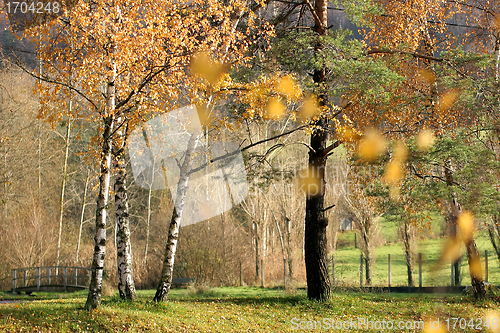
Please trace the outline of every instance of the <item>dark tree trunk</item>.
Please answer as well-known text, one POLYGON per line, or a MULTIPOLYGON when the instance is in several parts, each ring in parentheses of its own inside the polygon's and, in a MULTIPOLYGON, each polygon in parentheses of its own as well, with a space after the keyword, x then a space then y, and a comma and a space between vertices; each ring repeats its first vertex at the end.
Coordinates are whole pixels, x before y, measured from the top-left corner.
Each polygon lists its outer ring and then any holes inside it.
POLYGON ((460 259, 459 257, 453 264, 454 268, 454 285, 456 286, 458 286, 462 283, 460 282, 461 276, 460 259))
POLYGON ((471 269, 470 275, 471 277, 471 284, 475 298, 480 299, 486 297, 486 291, 482 275, 479 252, 475 243, 474 239, 471 237, 466 243, 467 255, 468 259, 469 267, 474 267, 474 269, 471 269))
POLYGON ((369 249, 369 247, 366 252, 365 263, 365 273, 366 285, 369 286, 372 284, 372 280, 373 274, 372 270, 373 264, 373 255, 369 249))
POLYGON ((413 287, 414 285, 413 271, 413 267, 409 265, 407 265, 407 271, 408 281, 408 285, 409 287, 413 287))
MULTIPOLYGON (((331 294, 331 287, 327 261, 327 245, 326 228, 328 224, 324 210, 326 153, 327 133, 321 129, 326 127, 326 120, 320 119, 314 124, 318 127, 311 135, 308 165, 309 177, 313 177, 318 180, 319 188, 314 194, 307 190, 306 197, 305 240, 305 254, 306 274, 309 299, 321 300, 330 298, 331 294)), ((314 11, 317 17, 314 29, 319 35, 327 35, 327 0, 316 0, 314 11)), ((325 80, 326 68, 315 70, 313 77, 319 91, 323 90, 322 84, 325 80)), ((327 97, 325 93, 320 93, 318 99, 320 107, 327 105, 327 97)), ((316 49, 319 50, 322 45, 317 45, 316 49)))

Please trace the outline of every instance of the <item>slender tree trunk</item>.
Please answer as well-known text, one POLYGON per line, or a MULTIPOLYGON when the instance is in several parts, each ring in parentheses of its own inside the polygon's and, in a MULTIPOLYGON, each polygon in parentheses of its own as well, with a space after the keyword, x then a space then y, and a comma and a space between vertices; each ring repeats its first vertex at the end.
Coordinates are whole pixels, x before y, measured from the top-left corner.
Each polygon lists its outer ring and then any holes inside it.
POLYGON ((88 172, 86 177, 84 193, 83 197, 81 213, 80 220, 79 232, 77 245, 76 252, 76 264, 78 264, 79 260, 79 253, 81 241, 82 230, 84 222, 85 210, 86 203, 87 199, 87 194, 88 186, 90 179, 90 172, 88 172))
MULTIPOLYGON (((466 246, 468 262, 472 288, 475 298, 484 298, 486 295, 486 291, 480 267, 480 258, 478 250, 472 234, 469 239, 464 241, 466 246)), ((450 223, 452 223, 452 230, 455 230, 455 237, 458 219, 458 218, 462 210, 457 198, 456 193, 453 192, 451 196, 450 205, 451 214, 450 223)), ((449 187, 453 186, 453 170, 450 161, 446 161, 445 176, 448 188, 449 187)))
POLYGON ((471 284, 475 298, 480 299, 486 297, 486 290, 483 279, 481 266, 480 255, 473 237, 471 237, 466 243, 467 254, 469 267, 470 268, 471 284), (474 269, 471 268, 474 267, 474 269))
POLYGON ((258 223, 254 221, 253 224, 254 236, 255 256, 255 270, 256 274, 255 277, 255 281, 258 281, 260 274, 260 263, 261 259, 260 244, 259 224, 258 223))
MULTIPOLYGON (((63 166, 62 175, 63 179, 62 180, 60 196, 59 215, 59 221, 58 240, 57 249, 56 266, 59 266, 60 262, 61 241, 63 225, 64 209, 65 192, 67 177, 67 169, 69 153, 70 138, 71 130, 71 118, 68 118, 67 129, 66 127, 65 146, 65 152, 63 166)), ((69 106, 71 112, 72 105, 72 101, 70 99, 69 106)))
POLYGON ((409 225, 409 220, 405 219, 403 227, 403 241, 405 252, 405 259, 407 267, 408 286, 412 287, 414 284, 413 270, 415 261, 414 250, 412 245, 415 241, 415 235, 412 229, 411 231, 412 226, 409 225))
POLYGON ((498 216, 494 216, 492 221, 493 225, 489 225, 488 229, 490 240, 497 256, 497 258, 500 263, 500 246, 497 241, 500 237, 500 223, 500 219, 498 216))
POLYGON ((288 273, 288 277, 290 281, 293 280, 293 251, 291 243, 292 243, 291 236, 291 219, 285 216, 286 234, 287 245, 286 247, 287 253, 288 273))
POLYGON ((371 252, 371 247, 367 247, 366 251, 365 252, 365 268, 366 272, 365 276, 366 280, 366 285, 370 286, 372 283, 373 274, 372 269, 374 260, 372 250, 371 252))
POLYGON ((148 192, 148 196, 147 215, 146 238, 145 252, 144 257, 144 265, 146 270, 148 270, 147 259, 148 261, 148 254, 149 242, 150 232, 151 210, 151 206, 152 188, 154 181, 154 173, 156 161, 156 160, 153 156, 153 165, 152 172, 151 181, 148 192))
POLYGON ((120 146, 114 146, 115 152, 114 167, 115 165, 115 181, 114 185, 115 199, 116 225, 116 242, 117 252, 118 286, 119 294, 121 299, 125 299, 132 300, 136 297, 136 293, 133 275, 133 265, 132 258, 131 239, 129 223, 129 213, 127 189, 127 173, 125 165, 125 155, 124 151, 126 142, 126 132, 124 136, 122 131, 118 131, 116 143, 120 139, 120 146))
POLYGON ((85 309, 90 310, 100 307, 104 266, 106 235, 106 226, 107 208, 109 196, 110 176, 110 172, 112 156, 112 140, 111 136, 114 126, 114 116, 110 115, 104 119, 104 128, 101 158, 101 167, 99 181, 99 194, 97 198, 96 218, 95 245, 91 271, 91 278, 87 300, 85 305, 85 309))
MULTIPOLYGON (((311 136, 310 145, 312 149, 309 151, 308 170, 319 182, 319 192, 306 194, 306 207, 305 226, 304 253, 306 268, 306 274, 309 299, 321 300, 330 298, 331 294, 331 286, 327 261, 327 243, 326 230, 328 223, 324 210, 326 156, 325 152, 327 140, 327 132, 321 129, 326 127, 326 122, 323 118, 315 122, 319 129, 314 130, 311 136)), ((327 0, 317 0, 315 3, 315 13, 318 18, 314 30, 320 35, 327 35, 327 0)), ((323 89, 322 85, 325 80, 326 74, 326 69, 322 68, 314 72, 313 79, 320 91, 323 89)), ((327 97, 325 93, 320 93, 318 97, 319 103, 321 107, 327 105, 327 97)), ((318 45, 317 50, 322 46, 318 45)))
POLYGON ((158 302, 163 301, 167 298, 171 285, 176 251, 179 234, 179 229, 181 221, 189 179, 189 171, 191 170, 194 158, 194 153, 199 142, 201 134, 201 132, 196 132, 191 135, 186 152, 185 153, 184 161, 180 169, 179 180, 177 186, 177 190, 174 209, 169 228, 167 241, 164 255, 163 266, 159 283, 153 301, 158 302))

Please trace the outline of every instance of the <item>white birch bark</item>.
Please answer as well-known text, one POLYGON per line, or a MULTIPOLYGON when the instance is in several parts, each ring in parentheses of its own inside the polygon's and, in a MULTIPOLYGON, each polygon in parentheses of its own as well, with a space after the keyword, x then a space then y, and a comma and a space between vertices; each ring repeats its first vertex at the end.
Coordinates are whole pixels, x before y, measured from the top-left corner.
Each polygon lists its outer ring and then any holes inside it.
POLYGON ((169 228, 167 242, 164 254, 163 265, 160 281, 158 285, 156 293, 153 300, 157 302, 165 300, 167 296, 171 286, 173 270, 177 245, 179 234, 179 229, 183 211, 189 180, 189 171, 191 170, 194 158, 194 153, 201 137, 201 130, 191 134, 187 147, 184 160, 180 170, 179 180, 177 186, 177 193, 173 212, 169 228))
POLYGON ((129 209, 128 202, 126 173, 124 151, 126 141, 126 137, 120 129, 117 133, 117 139, 115 142, 120 142, 120 147, 115 144, 114 149, 115 160, 114 158, 115 174, 114 181, 115 203, 116 227, 117 266, 119 283, 118 281, 118 287, 120 298, 132 300, 136 297, 136 293, 133 275, 132 250, 131 245, 131 239, 129 223, 129 209))
POLYGON ((111 74, 108 78, 107 83, 107 95, 106 116, 104 119, 104 126, 101 157, 101 167, 99 181, 99 194, 97 199, 96 216, 95 245, 91 270, 91 278, 88 296, 85 306, 85 310, 90 310, 100 307, 101 299, 104 265, 106 238, 106 226, 107 208, 109 197, 110 178, 112 158, 113 137, 112 137, 115 123, 116 89, 115 85, 116 75, 116 64, 112 63, 111 74))
MULTIPOLYGON (((107 208, 109 196, 110 177, 110 173, 112 154, 112 140, 111 135, 113 131, 114 123, 114 116, 110 115, 104 119, 104 128, 101 158, 101 167, 99 181, 99 193, 97 199, 96 218, 95 245, 93 259, 91 269, 91 278, 87 300, 85 306, 85 310, 91 310, 100 307, 104 267, 106 235, 106 226, 107 208)), ((114 105, 114 84, 108 84, 108 93, 112 90, 111 98, 107 102, 114 105)))

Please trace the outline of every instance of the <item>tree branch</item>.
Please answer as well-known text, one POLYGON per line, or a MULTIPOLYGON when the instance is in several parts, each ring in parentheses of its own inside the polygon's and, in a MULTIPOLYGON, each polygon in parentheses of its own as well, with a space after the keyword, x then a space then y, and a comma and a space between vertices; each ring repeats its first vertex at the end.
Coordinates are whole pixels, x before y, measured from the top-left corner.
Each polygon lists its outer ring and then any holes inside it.
POLYGON ((199 171, 203 169, 208 165, 215 162, 235 155, 242 151, 244 151, 260 144, 277 139, 284 136, 291 134, 306 127, 308 125, 302 125, 298 127, 286 132, 280 134, 273 137, 261 140, 246 146, 242 148, 218 157, 214 158, 207 162, 195 168, 188 172, 188 175, 192 174, 199 171))
POLYGON ((444 59, 426 55, 413 52, 399 50, 381 49, 376 48, 366 52, 366 55, 383 54, 400 54, 414 56, 412 57, 418 58, 435 61, 438 62, 443 62, 446 60, 444 59))

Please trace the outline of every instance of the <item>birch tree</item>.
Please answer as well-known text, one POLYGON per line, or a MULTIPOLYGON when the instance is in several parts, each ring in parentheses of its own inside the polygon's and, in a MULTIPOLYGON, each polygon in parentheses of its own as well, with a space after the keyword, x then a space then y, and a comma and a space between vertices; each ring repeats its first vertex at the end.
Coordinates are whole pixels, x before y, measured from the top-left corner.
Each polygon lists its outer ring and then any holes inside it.
POLYGON ((231 30, 230 12, 241 12, 242 3, 235 2, 230 6, 203 1, 185 2, 145 2, 116 1, 112 3, 100 2, 80 2, 72 8, 65 8, 63 15, 38 27, 25 30, 25 34, 39 41, 39 56, 43 61, 42 73, 26 70, 42 81, 38 88, 41 95, 41 105, 40 116, 51 122, 57 122, 63 114, 53 112, 52 104, 66 105, 70 93, 81 98, 82 103, 69 114, 74 118, 83 118, 100 124, 99 133, 94 138, 92 146, 100 163, 99 193, 97 201, 95 249, 91 282, 86 309, 96 308, 100 304, 106 240, 106 219, 112 163, 112 148, 119 130, 127 123, 132 128, 142 119, 165 112, 169 106, 177 105, 182 92, 186 98, 196 97, 194 92, 200 83, 187 75, 186 70, 192 55, 196 52, 224 46, 230 51, 226 61, 232 62, 241 57, 241 53, 232 52, 245 46, 236 41, 243 34, 231 30), (69 79, 76 76, 80 79, 75 83, 69 79))

